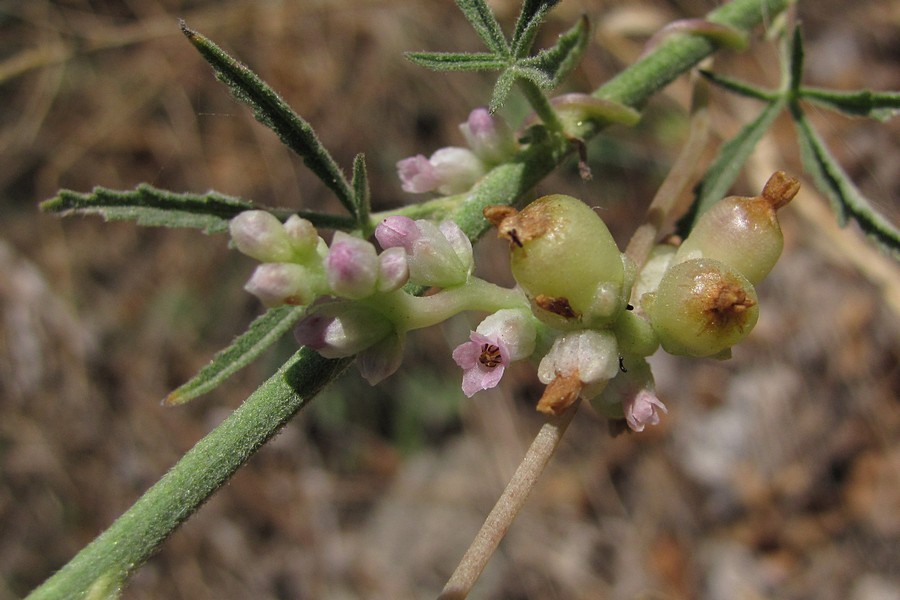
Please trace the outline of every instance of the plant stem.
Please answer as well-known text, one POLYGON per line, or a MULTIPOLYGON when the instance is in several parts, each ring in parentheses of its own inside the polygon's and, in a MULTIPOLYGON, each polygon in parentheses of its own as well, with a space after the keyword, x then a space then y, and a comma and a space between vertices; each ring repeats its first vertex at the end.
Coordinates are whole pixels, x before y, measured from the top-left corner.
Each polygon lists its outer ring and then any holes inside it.
POLYGON ((537 115, 550 131, 559 134, 563 134, 563 126, 554 109, 542 90, 533 81, 526 79, 519 79, 518 83, 524 94, 526 99, 534 110, 537 115))
POLYGON ((328 360, 304 347, 243 403, 233 414, 199 442, 125 513, 72 560, 27 597, 34 600, 91 597, 114 597, 132 571, 148 559, 165 539, 209 497, 260 447, 280 430, 309 400, 348 366, 352 360, 328 360))
POLYGON ((676 202, 695 176, 696 168, 708 141, 709 125, 709 117, 707 105, 708 95, 708 85, 702 80, 696 80, 692 103, 690 127, 688 138, 648 208, 645 222, 637 228, 630 239, 624 254, 632 261, 638 271, 643 267, 661 231, 677 212, 676 202))
MULTIPOLYGON (((347 367, 351 360, 326 360, 307 349, 301 349, 281 370, 258 388, 235 413, 204 438, 120 518, 29 597, 33 599, 103 597, 121 588, 129 575, 153 554, 161 543, 235 472, 263 443, 269 439, 322 388, 347 367)), ((523 201, 530 189, 566 159, 572 151, 568 142, 551 135, 549 144, 530 147, 511 162, 492 169, 469 193, 456 197, 455 209, 441 198, 446 216, 453 218, 472 240, 477 240, 489 227, 482 215, 483 207, 494 204, 514 204, 523 201)), ((652 52, 597 90, 593 95, 637 107, 642 106, 648 98, 715 50, 714 43, 701 37, 677 36, 664 42, 652 52)), ((782 11, 791 0, 733 0, 707 15, 709 20, 746 30, 782 11)), ((579 137, 586 139, 599 132, 601 125, 588 124, 579 137)))
POLYGON ((473 276, 464 284, 457 287, 442 290, 429 296, 414 296, 401 290, 382 296, 375 297, 373 307, 392 320, 401 334, 414 330, 429 327, 445 321, 459 313, 468 311, 491 312, 509 308, 529 309, 528 299, 519 288, 505 288, 473 276))
POLYGON ((468 594, 524 504, 539 477, 555 452, 579 405, 578 400, 561 414, 548 420, 539 431, 509 483, 439 596, 439 600, 463 600, 468 594))

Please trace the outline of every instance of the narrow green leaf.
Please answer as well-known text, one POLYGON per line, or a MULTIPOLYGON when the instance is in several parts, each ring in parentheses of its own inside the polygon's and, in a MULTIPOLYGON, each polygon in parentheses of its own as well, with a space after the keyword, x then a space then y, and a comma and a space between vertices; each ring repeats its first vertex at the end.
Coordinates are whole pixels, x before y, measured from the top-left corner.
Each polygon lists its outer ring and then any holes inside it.
POLYGON ((176 193, 158 189, 146 184, 140 184, 135 190, 119 191, 96 186, 90 193, 81 193, 62 189, 56 196, 41 203, 40 208, 44 211, 65 216, 72 214, 96 214, 108 221, 129 220, 147 226, 185 227, 202 229, 207 233, 219 233, 227 230, 229 220, 241 212, 255 207, 251 202, 215 192, 200 195, 188 193, 176 193))
POLYGON ((407 59, 414 63, 436 71, 469 71, 500 70, 506 66, 507 62, 491 53, 408 52, 404 54, 407 59))
POLYGON ((589 38, 589 23, 586 17, 582 17, 572 28, 560 36, 555 45, 551 48, 543 50, 534 56, 522 59, 516 62, 516 68, 535 68, 544 74, 549 84, 540 87, 549 88, 558 86, 578 64, 587 46, 589 38))
POLYGON ((803 44, 801 29, 797 26, 794 31, 791 41, 791 48, 789 68, 789 77, 788 88, 795 97, 798 93, 802 82, 802 76, 804 65, 804 58, 805 54, 803 44))
POLYGON ((508 58, 510 54, 509 47, 498 22, 490 8, 484 0, 456 0, 456 3, 475 30, 478 35, 486 45, 495 55, 508 58))
POLYGON ((888 120, 900 112, 900 92, 875 92, 868 90, 862 90, 847 92, 817 88, 804 87, 799 90, 800 97, 837 111, 851 115, 873 118, 883 122, 888 120))
POLYGON ((333 191, 347 210, 354 214, 353 192, 344 174, 331 155, 318 139, 310 124, 296 114, 278 94, 247 67, 226 53, 206 37, 189 29, 185 23, 181 21, 182 32, 213 68, 217 79, 225 83, 236 98, 250 106, 256 119, 274 131, 284 143, 301 157, 306 165, 327 187, 333 191))
POLYGON ((768 102, 773 102, 781 96, 778 92, 764 89, 745 82, 719 75, 709 71, 701 69, 699 72, 703 77, 712 83, 728 91, 747 97, 768 102))
POLYGON ((354 158, 353 169, 352 183, 357 210, 359 228, 363 231, 363 235, 367 237, 371 232, 372 227, 370 222, 371 202, 370 191, 364 154, 360 153, 354 158))
MULTIPOLYGON (((124 220, 133 221, 142 226, 155 226, 197 228, 209 234, 226 232, 231 219, 242 211, 260 208, 249 201, 211 191, 205 194, 177 193, 159 189, 147 184, 140 184, 133 190, 113 190, 97 186, 89 193, 82 193, 69 190, 60 190, 56 196, 41 203, 41 210, 63 216, 77 215, 98 215, 108 221, 124 220)), ((280 208, 265 208, 283 221, 294 214, 310 221, 314 226, 328 229, 353 230, 357 227, 356 219, 344 216, 280 208)))
POLYGON ((818 188, 829 200, 841 226, 845 225, 848 217, 857 221, 863 231, 893 257, 900 260, 900 230, 874 209, 870 201, 862 195, 819 137, 798 106, 792 105, 791 112, 798 135, 801 157, 805 170, 809 173, 818 188))
POLYGON ((535 36, 539 28, 550 9, 557 4, 559 0, 525 0, 517 20, 512 40, 512 53, 514 58, 521 58, 527 56, 531 48, 535 36))
POLYGON ((517 77, 515 72, 507 69, 499 76, 495 84, 489 106, 489 110, 493 115, 503 105, 517 77))
POLYGON ((201 369, 195 376, 172 392, 164 399, 163 404, 171 406, 183 404, 218 387, 223 381, 252 362, 291 328, 305 312, 305 307, 291 306, 282 306, 270 309, 252 322, 247 331, 239 336, 227 347, 216 354, 210 363, 201 369))
POLYGON ((688 234, 700 216, 725 196, 737 177, 741 169, 758 142, 774 121, 784 107, 784 101, 777 101, 768 105, 757 118, 743 127, 734 138, 722 145, 715 159, 695 188, 695 200, 689 212, 678 224, 679 233, 684 237, 688 234))

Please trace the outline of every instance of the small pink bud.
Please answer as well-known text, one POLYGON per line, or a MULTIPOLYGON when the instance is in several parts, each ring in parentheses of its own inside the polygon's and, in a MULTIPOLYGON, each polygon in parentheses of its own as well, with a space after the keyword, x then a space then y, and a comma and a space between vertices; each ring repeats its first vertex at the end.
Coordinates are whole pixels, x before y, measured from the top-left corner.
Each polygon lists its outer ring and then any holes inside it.
POLYGON ((387 217, 376 227, 375 236, 382 248, 403 247, 407 253, 412 253, 414 243, 420 236, 419 228, 414 220, 405 216, 396 215, 387 217))
POLYGON ((419 154, 399 161, 396 165, 399 177, 404 191, 412 193, 425 193, 435 190, 440 184, 439 174, 435 168, 424 155, 419 154))
POLYGON ((309 272, 303 266, 290 263, 263 263, 256 268, 250 279, 244 287, 246 291, 258 297, 266 306, 273 307, 285 304, 296 305, 303 305, 311 303, 316 297, 315 291, 311 289, 309 272))
POLYGON ((406 216, 392 216, 383 220, 376 229, 375 236, 383 248, 401 247, 406 251, 409 274, 409 280, 418 285, 448 287, 461 284, 466 281, 474 266, 471 243, 458 226, 450 220, 438 226, 427 220, 414 221, 406 216))
POLYGON ((396 372, 403 360, 404 346, 404 337, 394 334, 387 336, 382 340, 359 354, 356 363, 361 375, 365 378, 370 385, 376 385, 389 376, 396 372))
POLYGON ((378 292, 388 292, 401 288, 409 279, 409 271, 405 249, 398 247, 385 249, 379 256, 378 292))
POLYGON ((338 358, 352 356, 376 344, 394 332, 393 325, 379 313, 355 302, 339 300, 324 303, 311 307, 308 313, 297 325, 294 332, 298 342, 315 350, 325 358, 338 358))
POLYGON ((650 366, 644 358, 627 354, 622 360, 621 367, 623 371, 613 379, 597 397, 591 399, 591 403, 598 412, 612 418, 620 419, 624 417, 628 425, 633 431, 640 432, 648 425, 657 425, 660 421, 660 412, 666 413, 667 409, 655 394, 654 382, 650 366))
POLYGON ((283 227, 289 238, 293 248, 298 255, 307 255, 312 253, 316 249, 320 239, 317 231, 311 222, 296 215, 291 215, 285 222, 283 227))
POLYGON ((379 262, 374 246, 369 242, 339 231, 335 234, 325 262, 328 282, 335 295, 353 299, 359 299, 369 296, 375 291, 379 270, 379 262))
POLYGON ((439 223, 439 229, 441 233, 448 242, 459 259, 465 265, 473 264, 473 249, 471 241, 456 223, 450 219, 439 223))
POLYGON ((494 116, 485 108, 476 108, 470 113, 466 123, 459 126, 470 148, 482 161, 492 164, 500 163, 517 151, 517 144, 511 131, 504 121, 494 116))
POLYGON ((290 239, 281 222, 269 212, 258 210, 249 210, 241 213, 230 221, 229 228, 232 239, 239 251, 262 262, 268 262, 273 263, 290 261, 293 256, 293 250, 290 239))
POLYGON ((628 426, 633 430, 637 432, 642 432, 647 425, 657 425, 660 421, 660 411, 667 414, 667 409, 651 390, 647 389, 643 389, 623 403, 623 409, 628 426))
MULTIPOLYGON (((441 287, 450 287, 464 283, 473 269, 471 249, 467 254, 461 246, 460 255, 438 226, 428 220, 416 220, 419 236, 413 244, 411 253, 408 251, 408 261, 411 281, 416 284, 441 287)), ((452 234, 458 247, 463 243, 456 235, 452 234)))
POLYGON ((484 166, 480 159, 471 151, 465 148, 453 147, 446 147, 436 151, 429 159, 437 174, 438 181, 437 192, 447 195, 462 193, 470 189, 473 185, 485 172, 484 166))

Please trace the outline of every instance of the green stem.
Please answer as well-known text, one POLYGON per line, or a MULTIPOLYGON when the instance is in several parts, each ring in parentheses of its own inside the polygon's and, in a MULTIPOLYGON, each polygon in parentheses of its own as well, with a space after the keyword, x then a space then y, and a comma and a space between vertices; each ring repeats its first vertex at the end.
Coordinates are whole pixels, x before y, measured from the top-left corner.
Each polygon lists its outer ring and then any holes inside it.
POLYGON ((563 134, 563 126, 558 116, 543 91, 533 82, 527 79, 519 79, 518 82, 523 92, 526 99, 540 119, 547 127, 551 131, 559 134, 563 134))
POLYGON ((475 311, 492 313, 502 309, 513 308, 528 308, 528 301, 523 292, 516 288, 505 288, 476 277, 472 277, 463 285, 447 289, 429 296, 414 296, 402 290, 383 296, 376 296, 372 302, 372 307, 384 314, 394 323, 401 334, 410 331, 436 325, 462 312, 475 311))
POLYGON ((303 347, 279 371, 263 384, 227 419, 199 442, 125 513, 71 561, 30 595, 29 599, 66 599, 88 597, 111 598, 132 572, 152 555, 161 543, 235 472, 260 447, 273 436, 311 399, 350 364, 351 360, 328 360, 303 347))
MULTIPOLYGON (((268 380, 229 418, 204 438, 107 530, 85 548, 71 561, 28 597, 33 599, 103 597, 121 587, 129 575, 155 552, 159 545, 326 384, 332 380, 349 364, 349 360, 327 360, 302 348, 278 373, 268 380)), ((515 204, 523 201, 530 189, 569 156, 571 149, 565 141, 550 135, 548 143, 530 147, 511 162, 494 168, 467 194, 460 196, 456 208, 447 207, 447 216, 453 218, 472 240, 478 239, 489 226, 481 214, 484 207, 493 204, 515 204)), ((687 71, 716 49, 714 43, 702 37, 678 36, 664 42, 653 52, 597 90, 593 95, 637 107, 679 75, 687 71)), ((710 13, 709 20, 747 30, 766 19, 770 19, 788 5, 789 0, 735 0, 710 13)), ((589 126, 581 136, 585 139, 599 132, 601 126, 589 126)))

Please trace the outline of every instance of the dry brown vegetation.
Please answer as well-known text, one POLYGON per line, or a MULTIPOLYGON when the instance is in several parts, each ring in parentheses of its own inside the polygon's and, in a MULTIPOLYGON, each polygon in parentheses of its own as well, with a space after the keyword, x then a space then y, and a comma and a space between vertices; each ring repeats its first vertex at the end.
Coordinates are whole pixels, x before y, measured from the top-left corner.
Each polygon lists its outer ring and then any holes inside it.
MULTIPOLYGON (((262 309, 241 287, 252 266, 219 236, 41 215, 35 205, 60 189, 131 188, 142 181, 178 191, 216 190, 271 205, 339 209, 276 137, 233 100, 177 29, 179 16, 253 67, 306 117, 345 167, 359 150, 368 153, 376 210, 406 201, 392 169, 396 159, 462 141, 454 126, 489 96, 486 76, 431 74, 401 59, 403 50, 477 48, 477 41, 450 0, 192 1, 31 0, 0 2, 0 532, 0 600, 24 595, 88 543, 291 352, 290 340, 219 390, 181 409, 162 408, 158 401, 205 363, 262 309)), ((900 588, 900 271, 850 229, 834 230, 821 200, 807 183, 784 216, 787 246, 783 260, 760 289, 762 317, 752 336, 728 362, 654 358, 660 395, 671 409, 661 426, 644 434, 610 437, 602 420, 583 408, 536 491, 476 589, 474 598, 898 598, 900 588)), ((436 596, 542 421, 533 406, 540 393, 533 371, 521 365, 499 389, 465 400, 448 354, 472 324, 460 318, 440 329, 413 335, 407 364, 383 386, 371 390, 351 372, 265 448, 139 571, 125 598, 426 598, 436 596)), ((618 240, 625 242, 683 140, 687 83, 681 80, 652 103, 637 129, 616 128, 590 147, 594 181, 582 185, 572 164, 534 193, 568 192, 598 203, 618 240)), ((838 88, 900 89, 900 13, 895 2, 808 2, 800 9, 807 29, 808 82, 838 88)), ((597 42, 572 80, 571 89, 594 88, 636 56, 646 35, 673 17, 703 15, 715 1, 597 2, 566 0, 547 27, 545 43, 583 11, 592 18, 597 42)), ((900 189, 897 121, 884 125, 814 113, 835 154, 860 185, 896 222, 900 189)), ((739 185, 753 194, 775 168, 800 173, 787 121, 760 149, 739 185)), ((729 74, 775 84, 773 48, 757 38, 749 53, 721 55, 716 65, 729 74)), ((714 91, 716 130, 726 137, 758 109, 714 91)), ((485 239, 482 265, 504 274, 502 244, 485 239)), ((506 25, 515 17, 515 1, 493 2, 506 25)), ((519 119, 525 108, 514 100, 507 115, 519 119)))

